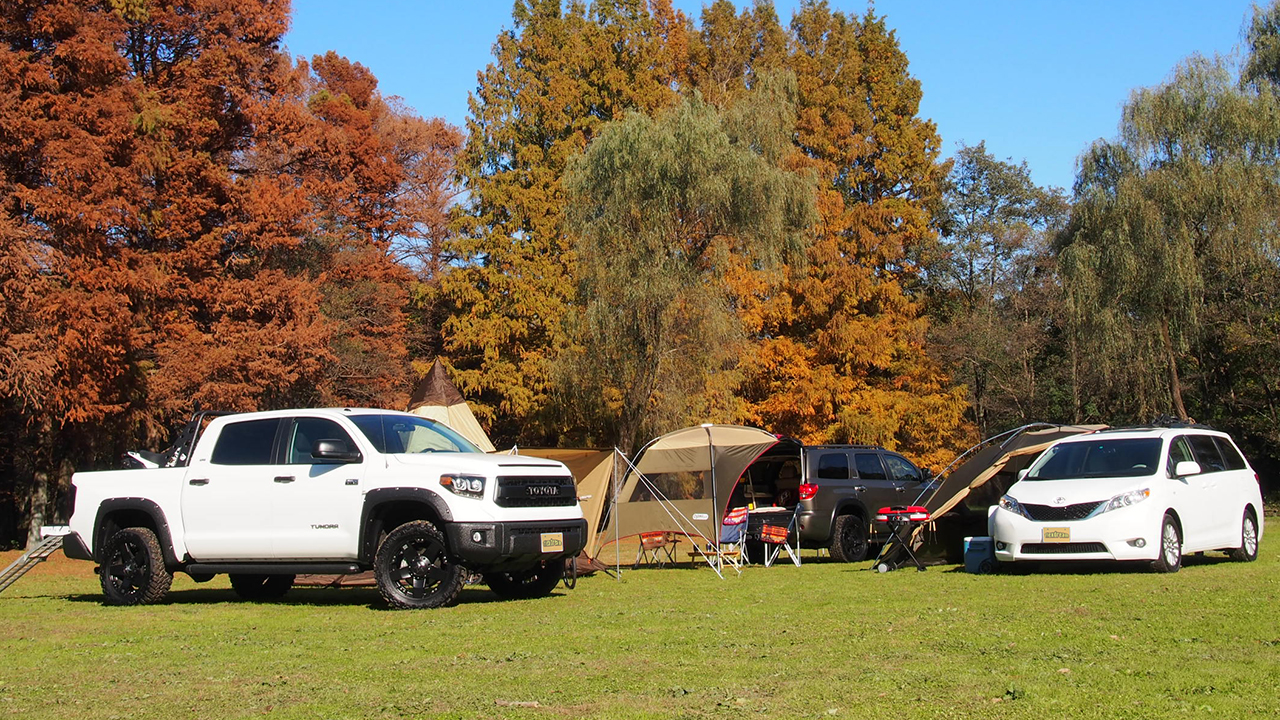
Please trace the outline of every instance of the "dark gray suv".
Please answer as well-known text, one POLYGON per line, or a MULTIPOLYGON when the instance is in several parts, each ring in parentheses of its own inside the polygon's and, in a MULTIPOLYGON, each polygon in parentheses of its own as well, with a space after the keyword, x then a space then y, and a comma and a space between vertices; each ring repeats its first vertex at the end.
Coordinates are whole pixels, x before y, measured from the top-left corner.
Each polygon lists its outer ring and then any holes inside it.
POLYGON ((803 481, 799 489, 798 527, 801 546, 811 548, 829 548, 832 559, 845 562, 856 562, 867 558, 871 542, 882 542, 888 538, 888 531, 884 524, 874 522, 875 513, 882 507, 915 504, 925 491, 931 488, 929 476, 903 456, 880 447, 868 445, 820 445, 804 447, 802 453, 803 481))

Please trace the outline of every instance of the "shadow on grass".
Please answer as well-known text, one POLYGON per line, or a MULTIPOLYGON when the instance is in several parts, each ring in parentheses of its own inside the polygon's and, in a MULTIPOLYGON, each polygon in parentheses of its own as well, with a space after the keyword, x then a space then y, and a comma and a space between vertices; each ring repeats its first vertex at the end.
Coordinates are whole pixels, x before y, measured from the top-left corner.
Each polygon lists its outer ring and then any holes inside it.
MULTIPOLYGON (((1001 563, 997 571, 989 574, 1022 576, 1031 575, 1113 575, 1136 574, 1156 574, 1151 568, 1151 561, 1028 561, 1013 563, 1001 563)), ((1183 557, 1182 568, 1211 567, 1236 562, 1224 554, 1197 553, 1183 557)), ((964 573, 966 568, 962 565, 945 571, 949 573, 964 573)))
MULTIPOLYGON (((268 601, 253 601, 240 599, 230 588, 201 588, 171 591, 162 604, 179 605, 193 605, 227 603, 251 605, 273 605, 307 607, 344 606, 364 605, 370 609, 380 611, 391 610, 375 587, 362 586, 339 588, 294 587, 284 598, 268 601)), ((459 595, 456 605, 465 605, 508 602, 483 586, 467 586, 459 595)), ((103 596, 99 594, 76 594, 63 596, 54 595, 38 596, 51 599, 64 599, 70 602, 81 603, 103 604, 103 596)), ((564 594, 564 589, 558 586, 548 597, 554 598, 564 594)))

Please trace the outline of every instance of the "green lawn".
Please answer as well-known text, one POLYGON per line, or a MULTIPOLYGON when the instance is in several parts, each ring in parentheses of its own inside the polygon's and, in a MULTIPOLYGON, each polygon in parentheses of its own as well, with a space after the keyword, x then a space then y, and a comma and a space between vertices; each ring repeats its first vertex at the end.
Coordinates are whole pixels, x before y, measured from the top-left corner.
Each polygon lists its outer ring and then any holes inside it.
POLYGON ((1277 717, 1280 711, 1280 543, 1267 541, 1257 562, 1243 565, 1217 557, 1191 558, 1176 576, 1097 568, 1026 575, 974 576, 952 566, 882 574, 825 561, 753 569, 721 581, 708 568, 627 571, 620 582, 604 575, 581 579, 576 589, 534 601, 500 602, 482 587, 467 588, 456 608, 422 612, 385 611, 374 589, 294 589, 283 603, 254 604, 237 601, 223 577, 199 586, 180 574, 168 605, 119 609, 102 605, 91 564, 54 558, 0 595, 0 718, 213 718, 588 717, 1030 718, 1277 717))

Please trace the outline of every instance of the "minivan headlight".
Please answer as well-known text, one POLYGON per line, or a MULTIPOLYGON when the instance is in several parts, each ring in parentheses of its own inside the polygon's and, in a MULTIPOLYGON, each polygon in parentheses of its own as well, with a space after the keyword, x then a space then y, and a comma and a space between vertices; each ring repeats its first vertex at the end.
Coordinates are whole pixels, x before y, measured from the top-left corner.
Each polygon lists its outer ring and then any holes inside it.
POLYGON ((1120 494, 1110 499, 1105 506, 1100 512, 1106 512, 1132 505, 1147 499, 1150 495, 1150 490, 1147 488, 1142 489, 1120 494))
POLYGON ((1021 516, 1028 519, 1031 519, 1030 515, 1021 504, 1021 503, 1011 496, 1006 494, 999 499, 998 503, 999 507, 1010 512, 1021 516))

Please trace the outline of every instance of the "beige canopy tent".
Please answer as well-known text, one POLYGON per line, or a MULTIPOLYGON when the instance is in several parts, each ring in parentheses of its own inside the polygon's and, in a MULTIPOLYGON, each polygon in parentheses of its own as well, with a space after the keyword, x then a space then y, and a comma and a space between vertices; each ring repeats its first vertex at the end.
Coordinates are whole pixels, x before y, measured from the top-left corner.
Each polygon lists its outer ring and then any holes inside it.
POLYGON ((454 430, 485 452, 494 452, 495 448, 487 435, 476 419, 469 406, 456 387, 449 379, 441 361, 437 358, 428 372, 417 385, 412 393, 408 408, 411 413, 443 423, 454 430))
POLYGON ((750 465, 779 441, 777 436, 759 429, 744 426, 708 424, 674 431, 652 441, 638 453, 636 461, 628 469, 619 492, 612 533, 622 537, 653 531, 697 532, 705 541, 718 541, 724 506, 743 473, 750 465))

